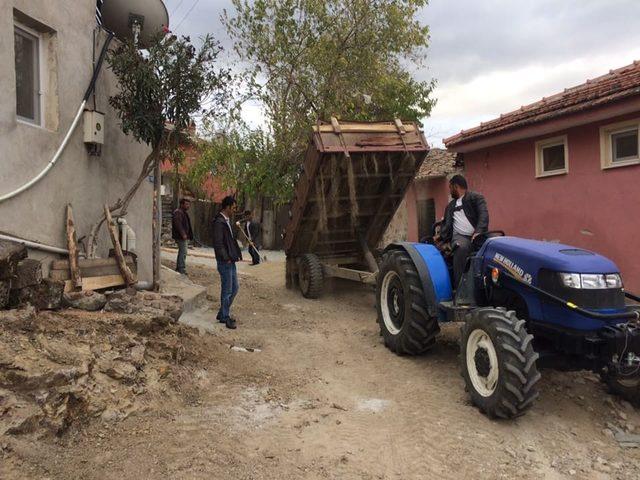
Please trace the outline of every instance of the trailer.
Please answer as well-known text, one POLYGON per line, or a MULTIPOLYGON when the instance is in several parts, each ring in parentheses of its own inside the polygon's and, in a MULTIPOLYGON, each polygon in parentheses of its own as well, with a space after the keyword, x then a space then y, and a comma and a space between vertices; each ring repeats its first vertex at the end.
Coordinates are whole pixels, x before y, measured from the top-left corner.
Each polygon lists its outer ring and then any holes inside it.
POLYGON ((312 138, 306 154, 302 172, 298 181, 284 237, 286 257, 286 288, 298 287, 306 298, 317 298, 322 294, 325 278, 334 277, 375 285, 378 265, 374 252, 429 150, 426 140, 417 123, 400 121, 367 123, 361 122, 340 122, 333 117, 330 123, 320 122, 313 127, 312 138))

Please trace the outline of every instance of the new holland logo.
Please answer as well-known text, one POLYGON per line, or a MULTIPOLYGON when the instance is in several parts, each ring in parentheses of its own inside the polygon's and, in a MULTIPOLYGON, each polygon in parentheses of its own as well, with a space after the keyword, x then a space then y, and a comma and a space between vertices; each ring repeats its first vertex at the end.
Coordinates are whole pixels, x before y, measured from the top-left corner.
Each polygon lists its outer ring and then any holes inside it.
POLYGON ((525 282, 531 284, 532 282, 532 278, 531 274, 527 273, 517 264, 511 260, 505 257, 501 254, 496 252, 494 256, 493 261, 499 264, 505 268, 509 272, 513 275, 520 278, 525 282))

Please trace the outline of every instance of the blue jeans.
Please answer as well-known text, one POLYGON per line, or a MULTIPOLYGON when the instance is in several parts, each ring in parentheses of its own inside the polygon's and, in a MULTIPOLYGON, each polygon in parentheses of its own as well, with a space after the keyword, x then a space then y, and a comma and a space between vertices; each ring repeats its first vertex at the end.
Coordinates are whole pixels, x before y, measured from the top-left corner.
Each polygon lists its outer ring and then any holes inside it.
POLYGON ((188 244, 188 240, 177 240, 178 248, 178 252, 176 264, 176 271, 185 275, 186 271, 186 261, 188 244))
POLYGON ((239 288, 236 265, 235 262, 229 263, 217 262, 217 269, 220 275, 221 281, 221 293, 220 298, 221 302, 221 306, 217 316, 218 320, 226 320, 230 318, 230 312, 231 306, 239 288))

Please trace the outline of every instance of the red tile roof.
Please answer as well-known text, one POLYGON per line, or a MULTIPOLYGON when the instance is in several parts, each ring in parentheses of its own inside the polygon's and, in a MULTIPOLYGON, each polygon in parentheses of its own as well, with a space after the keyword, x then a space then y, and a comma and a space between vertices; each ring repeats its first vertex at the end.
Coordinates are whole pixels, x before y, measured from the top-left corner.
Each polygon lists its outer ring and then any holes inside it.
POLYGON ((461 171, 460 165, 457 162, 457 154, 444 149, 436 148, 430 149, 426 159, 422 164, 416 176, 416 180, 422 180, 432 178, 443 177, 461 171))
POLYGON ((499 118, 483 123, 476 127, 461 132, 444 140, 445 145, 450 148, 461 143, 509 130, 584 110, 636 95, 640 95, 640 61, 635 61, 633 64, 614 70, 600 77, 589 80, 585 83, 571 88, 566 89, 562 92, 525 106, 515 111, 501 115, 499 118))

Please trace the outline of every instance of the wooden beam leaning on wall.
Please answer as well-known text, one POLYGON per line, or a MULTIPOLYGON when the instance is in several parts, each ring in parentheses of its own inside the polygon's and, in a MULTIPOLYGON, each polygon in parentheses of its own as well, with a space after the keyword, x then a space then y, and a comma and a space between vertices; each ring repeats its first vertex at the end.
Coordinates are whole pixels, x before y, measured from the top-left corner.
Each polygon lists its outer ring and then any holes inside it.
POLYGON ((82 287, 82 279, 78 263, 78 256, 79 252, 76 233, 71 204, 67 204, 66 215, 66 224, 67 244, 69 252, 69 268, 72 284, 74 290, 80 290, 82 287))
POLYGON ((104 207, 108 230, 114 247, 114 251, 117 264, 127 287, 133 286, 135 284, 136 280, 130 269, 128 267, 126 263, 118 237, 117 229, 113 223, 110 211, 108 205, 105 205, 104 207))

